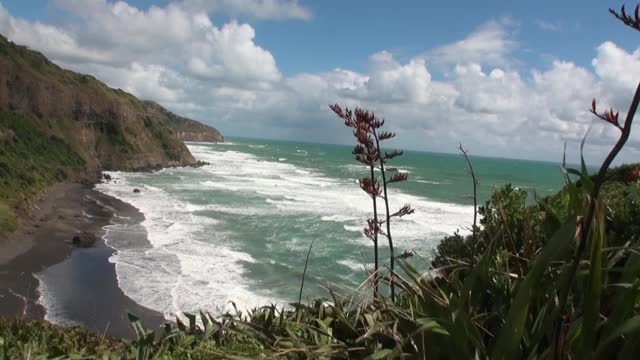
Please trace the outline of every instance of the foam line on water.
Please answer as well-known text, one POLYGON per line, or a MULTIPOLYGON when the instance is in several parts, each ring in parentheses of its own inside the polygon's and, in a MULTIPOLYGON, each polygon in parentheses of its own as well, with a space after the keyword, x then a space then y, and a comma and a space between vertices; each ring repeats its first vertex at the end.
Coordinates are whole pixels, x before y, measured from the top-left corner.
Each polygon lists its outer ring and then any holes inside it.
POLYGON ((442 184, 441 182, 426 180, 415 179, 411 179, 411 181, 427 184, 438 185, 442 184))
POLYGON ((36 303, 42 306, 45 310, 45 314, 44 319, 52 323, 66 326, 79 325, 78 323, 70 320, 63 305, 60 302, 56 301, 55 290, 48 283, 43 275, 39 273, 33 275, 38 280, 39 284, 38 287, 39 297, 36 303))
MULTIPOLYGON (((352 259, 341 259, 343 260, 338 260, 337 263, 346 267, 353 271, 360 272, 364 272, 364 268, 362 262, 360 261, 356 261, 352 259)), ((373 265, 368 267, 373 268, 373 265)))
MULTIPOLYGON (((364 222, 369 215, 371 202, 351 180, 328 177, 314 169, 302 168, 289 163, 264 160, 254 155, 238 151, 217 149, 210 147, 189 147, 193 154, 199 159, 215 164, 201 169, 211 175, 212 180, 208 180, 203 184, 217 189, 243 193, 253 193, 264 197, 264 201, 272 210, 290 214, 312 214, 325 221, 339 219, 346 222, 345 230, 354 231, 355 227, 361 230, 364 222)), ((391 208, 396 209, 405 204, 411 204, 416 211, 414 215, 394 220, 399 223, 393 228, 398 245, 407 248, 433 248, 442 237, 459 229, 464 233, 465 229, 464 225, 472 219, 473 210, 471 206, 438 202, 392 189, 390 190, 391 208)), ((344 165, 354 169, 363 170, 362 165, 344 165)), ((405 172, 412 167, 404 167, 397 170, 405 172)), ((361 244, 362 239, 350 239, 361 244)))
POLYGON ((170 319, 182 311, 208 310, 214 313, 223 311, 232 299, 241 308, 261 305, 277 300, 266 296, 260 296, 250 291, 252 285, 245 281, 243 264, 255 261, 247 254, 236 251, 226 246, 224 232, 216 231, 217 220, 193 214, 193 205, 186 203, 164 190, 154 186, 140 186, 151 191, 140 194, 133 193, 133 189, 153 175, 149 174, 133 174, 112 172, 111 176, 117 183, 100 184, 95 188, 108 195, 113 196, 138 208, 146 217, 142 223, 151 246, 146 247, 130 243, 126 236, 119 236, 116 229, 108 228, 104 238, 107 244, 117 250, 110 259, 115 265, 119 285, 127 296, 142 305, 161 312, 170 319))
MULTIPOLYGON (((370 214, 371 201, 350 178, 330 177, 316 169, 298 166, 285 161, 271 161, 236 149, 242 148, 189 143, 188 147, 197 159, 211 163, 199 168, 169 169, 154 173, 110 173, 114 181, 96 186, 98 190, 132 204, 144 214, 143 228, 148 233, 149 247, 129 243, 113 228, 104 236, 108 244, 117 250, 110 260, 115 263, 120 286, 127 295, 140 304, 159 311, 170 317, 179 311, 210 310, 222 309, 232 300, 242 308, 283 301, 268 291, 259 287, 256 278, 249 278, 248 268, 259 265, 254 257, 234 246, 238 239, 226 221, 244 216, 246 220, 282 222, 293 217, 309 219, 309 227, 314 222, 339 225, 335 240, 353 244, 358 250, 372 245, 362 234, 363 225, 370 214), (142 189, 142 193, 133 193, 134 188, 142 189), (225 202, 221 198, 233 199, 225 202)), ((470 206, 444 203, 392 189, 390 198, 392 210, 408 203, 417 210, 414 215, 394 220, 394 240, 399 249, 430 251, 445 234, 450 234, 472 219, 473 210, 470 206)), ((292 252, 305 253, 310 239, 281 232, 274 241, 271 234, 265 248, 282 243, 282 247, 292 252)), ((350 268, 356 266, 346 258, 331 256, 331 246, 318 243, 313 256, 327 256, 350 268)), ((307 154, 305 150, 297 149, 295 154, 307 154)), ((287 260, 275 259, 279 263, 287 260)))

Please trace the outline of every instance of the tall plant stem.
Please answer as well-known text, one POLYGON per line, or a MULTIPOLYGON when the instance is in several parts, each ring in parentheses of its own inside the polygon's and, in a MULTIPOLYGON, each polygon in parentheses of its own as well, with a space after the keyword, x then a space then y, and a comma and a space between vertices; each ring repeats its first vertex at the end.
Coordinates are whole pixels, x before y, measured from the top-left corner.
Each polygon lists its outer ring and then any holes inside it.
MULTIPOLYGON (((378 271, 379 267, 378 242, 378 233, 376 230, 374 233, 374 262, 373 285, 374 289, 373 291, 375 300, 379 298, 379 275, 378 271)), ((372 195, 372 202, 373 206, 374 220, 376 225, 378 224, 377 203, 376 196, 372 195)), ((370 175, 372 183, 373 183, 375 179, 374 167, 372 164, 370 167, 370 175)))
POLYGON ((391 301, 395 303, 395 286, 394 282, 395 266, 395 260, 394 249, 391 232, 391 214, 389 208, 386 177, 384 165, 384 158, 381 151, 379 142, 379 138, 375 130, 376 129, 372 129, 373 136, 375 140, 377 150, 379 155, 379 161, 382 180, 383 188, 385 209, 386 223, 386 236, 388 240, 389 245, 390 257, 390 281, 391 301))
POLYGON ((302 277, 300 289, 299 293, 298 304, 300 306, 301 302, 303 290, 306 274, 309 259, 312 249, 314 243, 317 238, 317 237, 318 236, 314 237, 310 245, 307 253, 303 272, 302 277))
POLYGON ((473 198, 474 212, 472 230, 472 248, 471 265, 473 268, 474 262, 474 258, 477 241, 477 187, 477 181, 473 166, 466 150, 462 146, 460 143, 459 148, 462 155, 466 161, 469 167, 469 172, 472 178, 473 184, 473 198))
POLYGON ((605 181, 607 171, 613 161, 624 146, 629 137, 634 116, 640 103, 640 83, 639 83, 625 120, 624 126, 619 139, 602 164, 596 176, 593 189, 590 195, 588 208, 583 220, 581 228, 581 237, 570 268, 568 281, 561 292, 559 306, 559 315, 555 326, 554 335, 553 358, 557 359, 561 358, 560 347, 560 342, 561 332, 569 294, 576 276, 578 266, 584 252, 592 224, 597 201, 601 188, 605 181))

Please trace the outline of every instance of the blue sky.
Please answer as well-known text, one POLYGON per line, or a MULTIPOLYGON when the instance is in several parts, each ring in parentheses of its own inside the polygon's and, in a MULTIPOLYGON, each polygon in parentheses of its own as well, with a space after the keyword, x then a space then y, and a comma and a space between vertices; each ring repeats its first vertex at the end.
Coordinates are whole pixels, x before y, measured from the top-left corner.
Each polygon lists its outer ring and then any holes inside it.
MULTIPOLYGON (((592 123, 585 111, 594 96, 603 104, 618 106, 623 113, 634 86, 633 76, 640 78, 639 34, 617 22, 608 12, 609 6, 619 10, 621 1, 461 1, 455 2, 393 1, 197 0, 130 0, 118 3, 107 0, 0 0, 0 32, 13 40, 41 51, 61 65, 77 71, 91 73, 110 85, 156 101, 174 111, 217 126, 226 134, 343 143, 350 141, 348 134, 340 134, 326 103, 339 102, 349 106, 365 106, 393 119, 400 135, 404 134, 406 147, 422 150, 453 152, 459 140, 479 154, 537 159, 556 159, 564 141, 576 144, 592 123)), ((589 158, 596 162, 615 137, 615 132, 596 123, 589 158)), ((625 159, 636 159, 640 151, 640 137, 634 137, 625 159)))
MULTIPOLYGON (((452 2, 404 1, 356 0, 352 1, 324 0, 299 2, 313 11, 312 19, 299 21, 254 20, 250 15, 236 14, 212 14, 214 22, 222 23, 231 19, 250 21, 256 30, 256 42, 274 54, 284 74, 290 75, 298 72, 327 71, 337 67, 362 70, 369 55, 382 50, 392 51, 399 59, 407 58, 430 48, 456 41, 491 19, 511 18, 516 29, 514 37, 521 42, 516 57, 527 66, 542 68, 549 65, 552 58, 572 60, 583 66, 590 66, 594 48, 606 40, 615 39, 620 46, 634 49, 639 42, 632 30, 616 24, 616 20, 607 14, 609 8, 619 9, 622 2, 589 0, 585 1, 458 1, 452 2)), ((14 15, 28 19, 64 23, 69 16, 47 0, 4 0, 4 5, 14 15)), ((171 1, 133 0, 127 2, 141 9, 147 9, 151 6, 164 6, 171 1)))

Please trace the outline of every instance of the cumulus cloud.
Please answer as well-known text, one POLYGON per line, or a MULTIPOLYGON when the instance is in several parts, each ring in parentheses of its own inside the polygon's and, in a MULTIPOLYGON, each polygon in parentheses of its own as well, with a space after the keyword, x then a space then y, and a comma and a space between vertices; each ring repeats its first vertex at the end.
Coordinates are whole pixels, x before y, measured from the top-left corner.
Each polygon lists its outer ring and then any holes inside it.
POLYGON ((212 12, 224 12, 232 15, 247 14, 260 19, 274 19, 278 20, 291 19, 295 19, 308 20, 312 18, 312 12, 307 8, 301 5, 295 0, 199 0, 184 0, 182 4, 185 8, 201 10, 212 12))
POLYGON ((213 79, 223 79, 230 76, 240 83, 253 80, 260 81, 275 81, 280 79, 281 75, 277 68, 275 60, 271 53, 254 44, 255 31, 249 24, 240 24, 234 21, 225 25, 221 28, 211 27, 202 43, 193 45, 190 58, 188 62, 188 68, 193 74, 213 79))
MULTIPOLYGON (((297 0, 182 0, 172 4, 177 8, 181 8, 190 12, 222 13, 234 16, 241 15, 246 15, 261 19, 273 19, 277 20, 294 19, 308 20, 312 18, 312 14, 311 10, 299 4, 297 0)), ((97 12, 108 10, 109 4, 106 0, 52 0, 56 5, 79 15, 87 16, 97 12)), ((114 9, 121 14, 129 13, 130 16, 136 16, 136 9, 121 1, 116 1, 114 9)), ((161 12, 157 12, 158 19, 164 16, 161 12)), ((151 10, 158 10, 158 7, 151 6, 151 10)))
MULTIPOLYGON (((605 92, 618 95, 627 94, 632 94, 637 85, 637 82, 640 77, 640 48, 631 53, 629 53, 612 42, 608 41, 597 47, 597 56, 593 59, 592 64, 597 75, 602 79, 605 92)), ((619 106, 623 106, 625 102, 616 102, 618 98, 624 99, 626 97, 618 97, 610 100, 615 101, 614 105, 619 106)))
POLYGON ((453 43, 438 47, 426 52, 425 57, 432 63, 443 65, 452 65, 463 63, 476 63, 484 65, 503 65, 511 63, 510 53, 517 47, 517 42, 511 38, 508 28, 514 24, 510 18, 504 18, 500 20, 492 20, 482 25, 476 30, 463 39, 453 43))
POLYGON ((68 61, 89 62, 104 62, 108 61, 112 58, 108 52, 95 48, 94 49, 82 48, 78 43, 74 35, 60 28, 39 22, 30 22, 25 20, 12 17, 0 2, 0 32, 15 42, 38 50, 44 52, 49 56, 56 59, 64 59, 68 61))
MULTIPOLYGON (((372 64, 367 73, 351 74, 348 78, 359 80, 339 89, 331 85, 346 82, 339 75, 343 70, 322 74, 304 74, 288 80, 294 85, 288 103, 299 109, 309 100, 305 119, 309 119, 309 114, 318 113, 317 104, 340 102, 344 104, 364 106, 391 120, 394 127, 405 137, 403 143, 418 148, 453 150, 460 140, 487 155, 532 158, 560 159, 563 143, 567 141, 576 146, 589 128, 593 126, 589 143, 594 146, 587 150, 587 158, 595 161, 605 155, 603 145, 611 145, 615 138, 615 130, 598 121, 588 112, 591 99, 597 97, 603 104, 611 104, 611 98, 621 98, 627 107, 630 94, 624 91, 611 94, 604 93, 605 78, 572 62, 556 61, 546 70, 536 70, 523 74, 503 68, 470 63, 455 65, 450 78, 445 81, 434 81, 423 60, 410 59, 406 64, 398 63, 389 52, 372 55, 372 64)), ((606 71, 613 71, 613 64, 606 66, 606 71)))
MULTIPOLYGON (((596 97, 602 106, 627 107, 640 75, 640 50, 629 52, 610 42, 603 43, 596 50, 591 68, 581 67, 570 61, 555 60, 545 69, 517 71, 511 65, 516 61, 512 53, 518 46, 511 31, 512 26, 508 20, 490 21, 459 41, 429 50, 401 62, 391 52, 383 51, 371 55, 363 71, 338 68, 330 71, 283 76, 272 53, 255 42, 255 30, 250 24, 234 21, 216 25, 208 14, 212 11, 246 14, 258 18, 282 18, 272 14, 278 9, 286 18, 307 19, 311 14, 296 2, 283 0, 207 1, 188 0, 140 9, 124 2, 108 2, 104 0, 56 0, 56 4, 74 15, 76 20, 64 27, 12 17, 0 3, 0 31, 14 41, 43 52, 62 66, 93 75, 113 86, 124 89, 140 97, 157 101, 182 115, 190 116, 218 127, 227 134, 339 143, 351 142, 351 135, 327 108, 331 102, 346 106, 364 106, 389 120, 388 125, 398 132, 398 147, 453 152, 460 141, 475 154, 544 159, 560 159, 564 141, 577 143, 592 126, 587 157, 595 161, 603 157, 607 146, 614 142, 615 130, 593 120, 588 111, 592 98, 596 97), (444 78, 432 71, 446 73, 444 78)), ((634 134, 626 158, 637 156, 640 149, 640 134, 634 134)))
POLYGON ((370 60, 371 65, 370 76, 367 83, 367 87, 371 96, 378 99, 384 99, 387 101, 394 101, 418 103, 423 103, 427 101, 429 96, 429 86, 431 79, 431 75, 427 69, 425 60, 421 59, 412 59, 408 64, 404 65, 397 63, 389 52, 383 51, 372 56, 370 60))
POLYGON ((220 27, 214 26, 206 12, 193 12, 175 3, 170 3, 164 7, 153 6, 144 11, 123 2, 108 3, 104 0, 55 0, 57 4, 70 11, 80 19, 71 26, 63 28, 37 22, 30 22, 12 17, 0 6, 0 13, 3 18, 0 30, 13 41, 44 52, 48 57, 76 68, 88 63, 95 63, 115 68, 130 69, 135 62, 169 67, 190 72, 196 75, 226 83, 243 84, 247 86, 265 86, 264 82, 277 81, 281 75, 272 54, 254 43, 255 30, 249 25, 231 22, 220 27))
POLYGON ((455 77, 456 87, 461 92, 456 101, 456 105, 471 113, 502 113, 522 109, 525 104, 525 86, 519 75, 514 72, 506 72, 498 68, 493 69, 489 74, 484 73, 480 65, 474 63, 467 65, 457 65, 455 68, 456 79, 455 77))

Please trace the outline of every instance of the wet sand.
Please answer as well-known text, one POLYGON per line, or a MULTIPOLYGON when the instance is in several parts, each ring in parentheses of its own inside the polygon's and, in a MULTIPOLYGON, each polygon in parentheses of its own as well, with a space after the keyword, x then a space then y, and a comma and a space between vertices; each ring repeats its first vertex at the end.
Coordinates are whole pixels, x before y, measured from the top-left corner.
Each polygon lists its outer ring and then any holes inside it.
MULTIPOLYGON (((114 264, 108 261, 114 250, 107 246, 101 238, 104 233, 103 226, 124 221, 133 228, 145 218, 136 209, 127 204, 79 184, 63 183, 52 187, 35 206, 32 218, 24 222, 16 233, 9 239, 0 239, 0 312, 0 316, 15 316, 37 319, 49 318, 57 322, 79 324, 97 332, 111 336, 129 337, 133 335, 127 317, 128 311, 140 317, 148 328, 159 328, 164 321, 162 314, 140 306, 126 296, 118 286, 114 264), (86 249, 74 248, 70 240, 79 232, 95 233, 99 239, 93 247, 86 249), (47 284, 42 289, 46 293, 41 300, 39 277, 47 284), (42 304, 51 308, 49 314, 42 304)), ((134 233, 120 235, 135 237, 137 241, 147 241, 145 233, 140 225, 134 233)))

